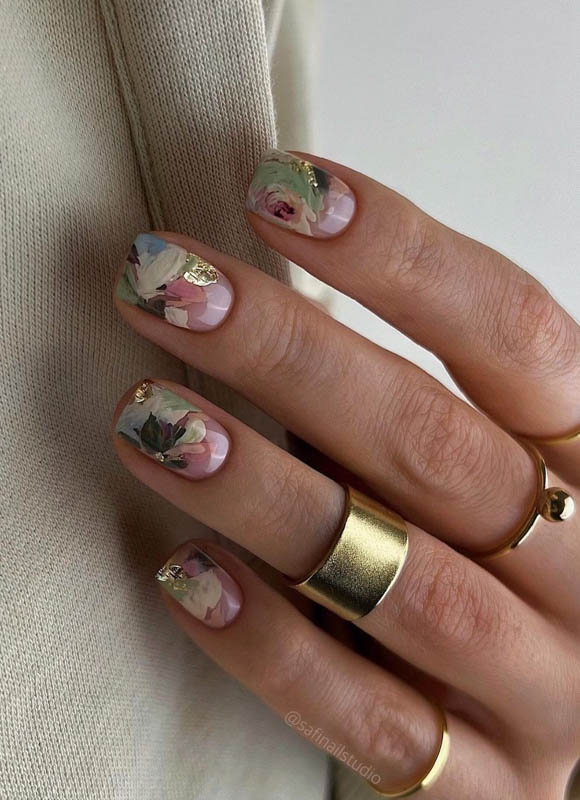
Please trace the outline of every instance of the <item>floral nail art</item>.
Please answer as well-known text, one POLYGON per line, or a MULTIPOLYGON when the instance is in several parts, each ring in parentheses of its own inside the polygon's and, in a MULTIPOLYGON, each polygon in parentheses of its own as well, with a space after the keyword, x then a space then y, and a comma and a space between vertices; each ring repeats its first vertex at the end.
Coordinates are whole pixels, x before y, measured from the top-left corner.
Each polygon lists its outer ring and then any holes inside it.
POLYGON ((193 544, 188 543, 180 547, 177 551, 156 574, 157 579, 165 590, 183 606, 187 611, 210 627, 221 628, 228 624, 237 616, 242 604, 242 595, 238 584, 212 559, 193 544))
POLYGON ((247 208, 267 220, 305 235, 320 238, 327 238, 338 234, 349 224, 355 212, 355 197, 349 187, 337 177, 305 160, 280 150, 269 150, 263 157, 254 174, 247 196, 247 208))
POLYGON ((121 300, 137 306, 166 320, 176 326, 198 331, 213 329, 223 322, 232 307, 234 295, 232 286, 228 279, 215 267, 200 257, 151 234, 139 234, 131 248, 117 287, 117 295, 121 300))
POLYGON ((223 465, 230 449, 230 438, 222 426, 188 401, 160 384, 146 380, 139 387, 121 413, 116 426, 116 433, 139 450, 166 467, 189 479, 198 480, 213 474, 223 465))

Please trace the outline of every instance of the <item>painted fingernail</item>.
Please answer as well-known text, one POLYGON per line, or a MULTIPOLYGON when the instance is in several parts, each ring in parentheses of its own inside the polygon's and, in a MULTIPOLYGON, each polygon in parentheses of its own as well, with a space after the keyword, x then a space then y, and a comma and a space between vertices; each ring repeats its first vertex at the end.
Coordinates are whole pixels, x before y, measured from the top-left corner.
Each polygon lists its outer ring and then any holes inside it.
POLYGON ((221 425, 182 397, 160 384, 147 380, 141 384, 123 410, 117 422, 116 433, 144 453, 175 473, 192 480, 199 480, 214 474, 224 464, 230 448, 230 437, 221 425))
POLYGON ((131 248, 116 290, 119 299, 144 309, 179 327, 200 331, 210 330, 221 324, 227 316, 233 304, 234 294, 232 284, 217 268, 198 256, 153 234, 139 234, 131 248))
POLYGON ((269 221, 302 234, 318 238, 332 237, 344 230, 353 217, 356 204, 354 194, 345 183, 325 170, 295 156, 279 150, 271 150, 266 152, 256 170, 249 188, 246 205, 249 210, 269 221))
POLYGON ((239 613, 242 602, 242 594, 240 588, 227 572, 205 553, 190 542, 182 545, 157 573, 156 577, 164 589, 184 607, 187 611, 210 627, 221 628, 230 623, 239 613))

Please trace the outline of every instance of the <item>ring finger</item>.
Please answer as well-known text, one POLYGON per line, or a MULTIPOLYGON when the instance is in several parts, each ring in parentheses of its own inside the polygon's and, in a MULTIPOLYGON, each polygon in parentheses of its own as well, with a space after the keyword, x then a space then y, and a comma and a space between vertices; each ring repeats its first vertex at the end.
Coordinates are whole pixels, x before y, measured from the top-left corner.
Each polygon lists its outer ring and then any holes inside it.
MULTIPOLYGON (((116 445, 122 461, 140 480, 204 523, 244 546, 285 574, 297 579, 310 570, 330 548, 343 510, 344 494, 337 484, 297 460, 221 410, 208 404, 183 387, 148 381, 126 395, 118 410, 116 445), (210 477, 212 479, 192 482, 183 478, 210 477)), ((536 649, 536 641, 554 639, 547 622, 489 573, 416 527, 409 524, 409 552, 403 569, 387 598, 359 623, 371 636, 423 670, 469 694, 492 709, 524 727, 540 713, 545 720, 557 719, 558 709, 553 697, 535 689, 545 684, 554 648, 536 649), (539 698, 535 706, 513 703, 520 693, 539 698), (534 669, 521 674, 520 664, 534 660, 534 669)), ((565 686, 553 688, 557 697, 566 697, 565 686)), ((568 660, 563 648, 563 664, 568 660)))

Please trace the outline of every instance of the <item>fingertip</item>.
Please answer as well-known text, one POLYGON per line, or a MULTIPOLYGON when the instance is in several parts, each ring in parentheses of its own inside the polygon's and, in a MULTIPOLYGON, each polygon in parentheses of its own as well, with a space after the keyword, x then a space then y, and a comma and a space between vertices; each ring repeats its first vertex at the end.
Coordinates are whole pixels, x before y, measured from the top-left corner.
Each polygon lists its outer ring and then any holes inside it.
POLYGON ((326 169, 314 160, 303 158, 292 153, 274 149, 266 152, 257 166, 248 189, 246 204, 247 209, 275 226, 311 239, 333 239, 347 229, 354 216, 356 208, 356 199, 351 187, 332 171, 326 169))
POLYGON ((177 392, 168 382, 146 379, 126 393, 118 405, 114 417, 114 433, 151 460, 178 476, 194 481, 205 479, 217 473, 225 463, 230 453, 232 442, 230 435, 223 425, 187 397, 188 391, 183 387, 176 386, 177 392))
POLYGON ((221 563, 229 561, 224 555, 224 551, 206 540, 191 540, 180 545, 154 576, 164 591, 174 603, 169 605, 170 612, 180 621, 188 622, 187 617, 183 618, 183 611, 209 628, 222 629, 232 624, 239 614, 243 603, 243 593, 239 583, 221 563))

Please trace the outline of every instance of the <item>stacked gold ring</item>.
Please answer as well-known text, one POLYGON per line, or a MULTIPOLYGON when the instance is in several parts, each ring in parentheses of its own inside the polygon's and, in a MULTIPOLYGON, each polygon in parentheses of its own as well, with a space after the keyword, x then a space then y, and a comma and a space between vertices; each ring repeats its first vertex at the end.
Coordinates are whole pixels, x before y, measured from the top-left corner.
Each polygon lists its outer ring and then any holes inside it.
MULTIPOLYGON (((297 590, 347 620, 355 620, 369 613, 384 598, 400 573, 407 555, 408 541, 406 523, 399 515, 354 489, 346 487, 345 511, 334 542, 324 559, 304 578, 290 584, 297 590)), ((575 509, 574 500, 566 490, 557 486, 550 486, 546 462, 537 447, 531 441, 519 439, 521 446, 525 448, 533 460, 536 474, 536 489, 531 506, 515 530, 501 543, 488 550, 479 552, 461 551, 465 555, 480 560, 494 559, 511 552, 528 539, 541 519, 551 522, 563 522, 571 517, 575 509)))

